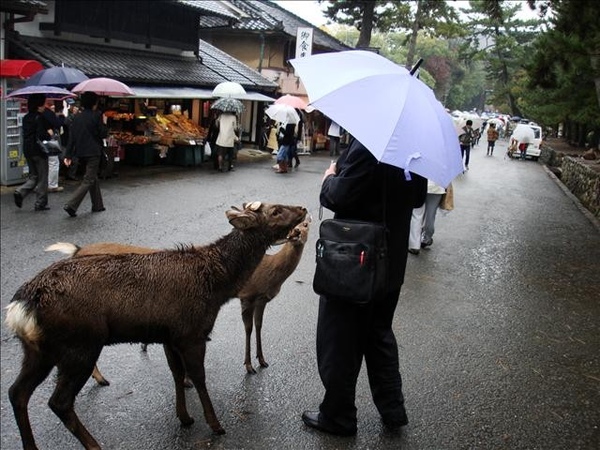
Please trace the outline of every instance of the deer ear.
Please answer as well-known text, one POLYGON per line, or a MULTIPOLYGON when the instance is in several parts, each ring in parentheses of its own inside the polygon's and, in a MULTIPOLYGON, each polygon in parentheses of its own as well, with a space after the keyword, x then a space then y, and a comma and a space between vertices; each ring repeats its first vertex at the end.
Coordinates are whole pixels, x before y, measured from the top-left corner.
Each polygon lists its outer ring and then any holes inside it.
POLYGON ((250 228, 254 226, 256 222, 256 215, 246 212, 237 210, 230 210, 226 212, 229 223, 237 229, 241 229, 241 230, 250 228))

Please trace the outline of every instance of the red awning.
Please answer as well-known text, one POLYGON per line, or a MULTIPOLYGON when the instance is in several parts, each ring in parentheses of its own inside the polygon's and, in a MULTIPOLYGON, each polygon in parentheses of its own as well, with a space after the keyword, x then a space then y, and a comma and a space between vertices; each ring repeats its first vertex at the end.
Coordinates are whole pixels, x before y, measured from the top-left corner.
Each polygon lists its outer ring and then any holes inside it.
POLYGON ((34 60, 0 60, 0 77, 11 78, 27 78, 39 71, 43 69, 42 64, 34 60))

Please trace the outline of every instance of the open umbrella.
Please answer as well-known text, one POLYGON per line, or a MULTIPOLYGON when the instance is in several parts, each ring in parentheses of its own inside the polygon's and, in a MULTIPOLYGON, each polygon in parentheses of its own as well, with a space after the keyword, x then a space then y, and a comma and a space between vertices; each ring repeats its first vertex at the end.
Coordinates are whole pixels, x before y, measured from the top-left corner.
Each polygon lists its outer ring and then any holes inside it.
POLYGON ((93 92, 99 95, 119 97, 117 96, 134 96, 135 94, 133 90, 123 83, 117 80, 109 78, 101 78, 92 78, 81 82, 75 86, 71 91, 75 93, 93 92))
POLYGON ((218 99, 211 105, 211 109, 219 110, 225 112, 232 112, 236 114, 241 114, 244 109, 243 103, 239 100, 232 98, 223 97, 218 99))
POLYGON ((279 98, 273 103, 278 104, 283 104, 291 106, 298 109, 305 110, 309 104, 299 97, 287 94, 279 98))
POLYGON ((59 87, 51 86, 45 86, 28 86, 14 91, 6 95, 5 98, 18 99, 26 99, 35 94, 43 94, 46 98, 54 100, 63 100, 67 98, 77 97, 76 95, 69 91, 65 89, 59 87))
POLYGON ((68 87, 72 87, 83 81, 89 79, 83 72, 76 68, 64 67, 53 67, 39 71, 31 76, 26 82, 26 86, 43 85, 49 85, 67 88, 68 87))
POLYGON ((415 172, 443 186, 447 186, 463 169, 459 144, 452 120, 446 110, 436 98, 432 90, 402 67, 377 54, 367 51, 354 50, 332 53, 319 54, 290 60, 308 93, 310 104, 339 124, 363 144, 379 161, 415 172), (323 77, 324 73, 335 73, 336 77, 323 77))
POLYGON ((535 135, 534 131, 531 127, 526 124, 518 124, 515 128, 512 134, 511 138, 515 139, 520 143, 533 143, 535 139, 535 135))
POLYGON ((225 97, 234 98, 240 96, 246 95, 246 91, 241 84, 234 82, 221 82, 213 89, 212 94, 215 97, 225 97))
POLYGON ((276 103, 269 106, 264 112, 272 119, 283 124, 290 124, 288 123, 296 124, 300 121, 300 117, 296 111, 293 107, 285 104, 276 104, 276 103))

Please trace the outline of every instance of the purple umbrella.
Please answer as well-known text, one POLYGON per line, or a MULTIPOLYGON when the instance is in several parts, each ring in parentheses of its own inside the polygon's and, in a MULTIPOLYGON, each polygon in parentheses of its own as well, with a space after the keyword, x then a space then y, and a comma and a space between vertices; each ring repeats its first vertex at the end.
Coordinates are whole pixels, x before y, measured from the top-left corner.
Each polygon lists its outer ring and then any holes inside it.
POLYGON ((26 86, 47 85, 62 87, 72 87, 90 78, 88 78, 84 73, 78 69, 67 67, 54 67, 45 69, 38 72, 31 76, 26 82, 26 86))
POLYGON ((26 99, 30 96, 36 94, 43 94, 46 98, 54 100, 64 100, 65 98, 69 98, 76 97, 76 95, 69 91, 65 89, 59 87, 51 86, 45 86, 28 86, 14 91, 6 95, 5 98, 18 99, 26 99))

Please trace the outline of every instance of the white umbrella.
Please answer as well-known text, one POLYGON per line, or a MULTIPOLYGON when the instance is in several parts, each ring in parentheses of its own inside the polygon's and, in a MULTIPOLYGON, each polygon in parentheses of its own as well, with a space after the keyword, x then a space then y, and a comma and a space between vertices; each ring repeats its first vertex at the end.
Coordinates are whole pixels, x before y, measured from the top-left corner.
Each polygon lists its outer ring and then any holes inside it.
POLYGON ((447 186, 463 169, 459 144, 452 120, 431 89, 403 68, 383 57, 372 52, 356 50, 321 54, 290 60, 306 89, 311 105, 336 122, 362 143, 380 161, 415 172, 443 186, 447 186), (330 72, 336 76, 322 76, 330 72))
POLYGON ((269 106, 264 112, 272 119, 285 125, 291 123, 296 124, 300 121, 300 117, 296 111, 293 107, 286 104, 279 103, 279 104, 276 103, 269 106))
POLYGON ((224 97, 237 98, 235 97, 246 95, 246 91, 242 85, 236 82, 228 82, 230 81, 220 83, 213 89, 212 94, 215 97, 224 97))
POLYGON ((534 131, 531 127, 526 124, 518 124, 514 130, 511 138, 515 139, 520 143, 533 143, 535 139, 535 135, 534 131))

